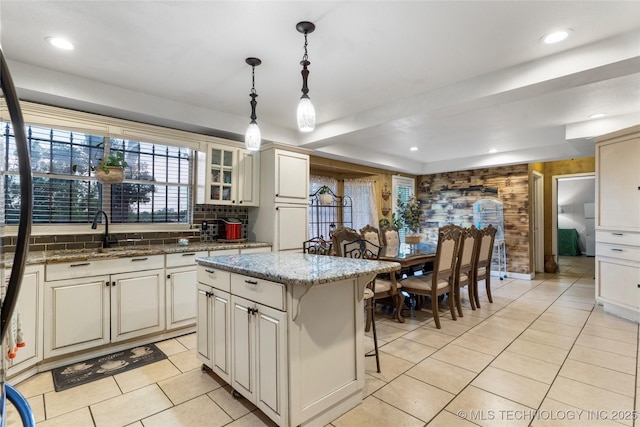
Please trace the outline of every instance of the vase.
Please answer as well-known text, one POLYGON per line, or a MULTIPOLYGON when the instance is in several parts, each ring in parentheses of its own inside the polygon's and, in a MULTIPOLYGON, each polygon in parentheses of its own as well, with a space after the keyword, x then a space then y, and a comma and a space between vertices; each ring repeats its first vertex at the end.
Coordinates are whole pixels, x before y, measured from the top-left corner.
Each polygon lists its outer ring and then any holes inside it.
POLYGON ((99 167, 95 169, 95 175, 98 181, 104 184, 114 184, 121 183, 124 179, 124 168, 117 166, 107 166, 105 167, 99 167), (107 169, 105 172, 105 168, 107 169))
POLYGON ((409 235, 405 235, 404 239, 406 244, 415 245, 419 244, 421 240, 421 235, 419 234, 407 234, 409 235))
POLYGON ((554 273, 558 270, 558 265, 555 260, 555 255, 545 255, 545 258, 544 269, 546 273, 554 273))

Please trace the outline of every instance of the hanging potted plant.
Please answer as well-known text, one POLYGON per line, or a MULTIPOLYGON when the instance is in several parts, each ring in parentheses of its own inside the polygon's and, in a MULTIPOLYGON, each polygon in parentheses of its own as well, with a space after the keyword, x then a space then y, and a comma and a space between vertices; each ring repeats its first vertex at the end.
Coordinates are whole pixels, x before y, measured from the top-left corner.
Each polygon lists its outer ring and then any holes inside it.
POLYGON ((420 243, 421 238, 420 234, 418 234, 420 226, 420 205, 414 195, 405 203, 399 197, 397 201, 397 210, 398 216, 404 225, 410 230, 410 234, 405 234, 405 243, 410 244, 416 244, 420 243))
POLYGON ((124 154, 118 151, 113 155, 111 155, 105 159, 100 159, 98 166, 92 167, 90 168, 93 170, 98 181, 105 184, 116 184, 122 182, 124 179, 124 167, 128 167, 128 163, 124 159, 124 154))
POLYGON ((333 196, 329 187, 327 186, 322 186, 318 191, 318 196, 321 204, 326 205, 331 205, 333 201, 333 196))

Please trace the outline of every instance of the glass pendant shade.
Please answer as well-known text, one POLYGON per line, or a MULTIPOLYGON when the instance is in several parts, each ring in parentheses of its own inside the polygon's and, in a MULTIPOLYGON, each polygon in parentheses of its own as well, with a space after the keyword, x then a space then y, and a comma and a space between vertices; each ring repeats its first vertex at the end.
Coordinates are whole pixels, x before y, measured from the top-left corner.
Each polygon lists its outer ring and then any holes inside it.
POLYGON ((315 110, 313 104, 308 96, 302 96, 299 102, 297 109, 297 121, 298 127, 301 132, 310 132, 314 130, 316 118, 315 114, 315 110))
POLYGON ((252 151, 257 151, 260 149, 261 141, 261 133, 257 123, 255 121, 251 121, 246 131, 245 136, 245 146, 247 150, 252 151))

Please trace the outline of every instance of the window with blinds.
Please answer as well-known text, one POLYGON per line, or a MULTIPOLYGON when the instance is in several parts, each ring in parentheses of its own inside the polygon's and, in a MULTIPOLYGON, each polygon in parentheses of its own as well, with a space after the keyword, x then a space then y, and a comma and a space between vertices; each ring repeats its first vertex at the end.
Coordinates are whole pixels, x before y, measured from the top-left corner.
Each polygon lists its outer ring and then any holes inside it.
MULTIPOLYGON (((79 132, 33 126, 27 126, 27 135, 32 165, 34 196, 33 224, 88 223, 98 209, 110 210, 111 221, 117 223, 166 222, 177 223, 188 223, 190 218, 191 150, 172 146, 111 138, 79 132), (113 151, 122 151, 128 164, 124 183, 105 187, 94 178, 91 168, 113 151)), ((2 151, 1 164, 4 206, 4 224, 18 224, 20 205, 18 166, 13 130, 10 123, 2 123, 2 151)))

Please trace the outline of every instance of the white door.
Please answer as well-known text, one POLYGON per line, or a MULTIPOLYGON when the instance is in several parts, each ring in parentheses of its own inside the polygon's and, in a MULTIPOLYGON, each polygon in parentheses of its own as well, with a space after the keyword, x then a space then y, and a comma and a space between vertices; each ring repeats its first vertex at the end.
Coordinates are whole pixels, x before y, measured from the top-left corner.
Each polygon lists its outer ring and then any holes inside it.
POLYGON ((119 341, 156 332, 162 332, 165 328, 165 294, 164 290, 163 269, 153 270, 112 275, 111 298, 111 342, 119 341))
POLYGON ((47 358, 106 344, 110 342, 109 322, 110 292, 110 276, 97 276, 93 277, 64 280, 45 283, 45 306, 44 357, 47 358))
POLYGON ((239 189, 238 194, 239 204, 246 206, 259 206, 259 161, 258 159, 259 153, 246 150, 239 150, 238 159, 238 179, 239 189))
POLYGON ((308 229, 308 206, 304 205, 276 205, 276 226, 273 251, 295 250, 293 249, 301 250, 303 242, 308 239, 307 235, 308 229))
POLYGON ((166 290, 166 317, 168 330, 195 325, 196 321, 196 291, 197 285, 196 266, 171 269, 167 269, 166 290))
POLYGON ((197 322, 196 326, 197 352, 198 359, 211 368, 213 364, 211 343, 212 339, 212 308, 211 297, 213 288, 200 283, 197 283, 197 322))

